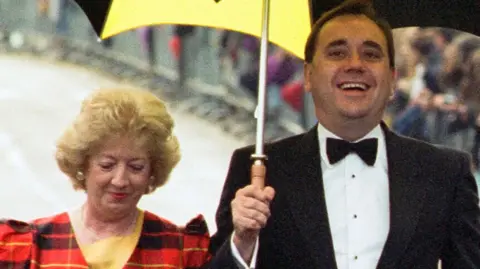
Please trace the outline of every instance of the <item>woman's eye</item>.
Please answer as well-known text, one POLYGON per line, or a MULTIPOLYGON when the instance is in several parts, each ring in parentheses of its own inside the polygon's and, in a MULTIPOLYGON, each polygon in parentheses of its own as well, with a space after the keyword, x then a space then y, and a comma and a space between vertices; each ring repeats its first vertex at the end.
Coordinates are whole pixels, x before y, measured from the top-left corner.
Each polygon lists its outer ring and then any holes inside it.
POLYGON ((131 168, 135 171, 142 171, 144 169, 144 165, 131 165, 131 168))
POLYGON ((108 163, 102 163, 98 165, 102 168, 101 169, 105 170, 109 170, 113 168, 114 164, 108 163))

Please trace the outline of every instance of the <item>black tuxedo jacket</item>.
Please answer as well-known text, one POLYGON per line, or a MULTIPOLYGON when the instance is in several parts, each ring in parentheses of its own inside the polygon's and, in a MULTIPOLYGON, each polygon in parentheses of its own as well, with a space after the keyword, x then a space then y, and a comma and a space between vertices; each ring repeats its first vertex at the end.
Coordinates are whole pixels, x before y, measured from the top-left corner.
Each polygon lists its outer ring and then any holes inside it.
MULTIPOLYGON (((389 174, 390 202, 390 231, 377 268, 382 269, 437 269, 438 260, 442 260, 443 269, 480 269, 480 212, 477 188, 470 169, 470 158, 466 153, 438 147, 394 134, 382 123, 386 141, 389 174)), ((266 145, 265 151, 268 156, 267 167, 267 184, 276 189, 276 195, 271 205, 272 214, 266 226, 260 233, 260 244, 256 269, 291 269, 295 268, 336 269, 336 265, 324 194, 317 131, 316 127, 308 132, 266 145)), ((252 162, 249 157, 255 149, 251 146, 235 150, 233 154, 216 216, 217 232, 212 238, 210 249, 215 256, 208 268, 238 268, 231 253, 230 239, 233 229, 230 203, 234 197, 237 190, 250 183, 250 169, 252 162)))

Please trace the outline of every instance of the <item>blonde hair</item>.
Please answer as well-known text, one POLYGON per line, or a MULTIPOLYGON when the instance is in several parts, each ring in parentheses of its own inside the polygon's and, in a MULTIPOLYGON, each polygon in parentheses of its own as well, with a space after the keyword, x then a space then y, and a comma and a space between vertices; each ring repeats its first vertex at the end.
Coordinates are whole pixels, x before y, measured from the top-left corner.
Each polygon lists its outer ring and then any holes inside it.
POLYGON ((166 183, 172 170, 180 160, 180 152, 177 137, 172 133, 174 122, 164 103, 153 94, 147 91, 128 89, 104 89, 95 91, 83 101, 80 112, 74 121, 65 131, 57 141, 55 157, 60 170, 70 178, 75 189, 85 189, 85 184, 83 180, 79 180, 77 174, 85 169, 89 155, 105 141, 115 136, 127 136, 134 139, 141 146, 148 151, 152 169, 151 174, 154 178, 151 184, 151 191, 166 183))

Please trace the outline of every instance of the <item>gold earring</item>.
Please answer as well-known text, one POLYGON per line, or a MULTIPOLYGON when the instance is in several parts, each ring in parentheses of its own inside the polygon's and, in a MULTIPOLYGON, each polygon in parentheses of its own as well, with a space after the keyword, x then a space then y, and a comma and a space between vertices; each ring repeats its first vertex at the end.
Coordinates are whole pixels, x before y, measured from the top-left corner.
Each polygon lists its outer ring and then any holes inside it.
POLYGON ((78 171, 76 176, 77 180, 82 181, 85 179, 84 174, 80 171, 78 171))
POLYGON ((147 187, 146 194, 150 194, 151 193, 155 190, 155 187, 152 185, 150 185, 147 187))
POLYGON ((146 194, 147 193, 148 194, 152 193, 155 189, 155 188, 152 184, 152 182, 156 179, 154 178, 156 177, 152 176, 148 179, 150 180, 150 184, 147 188, 146 194))

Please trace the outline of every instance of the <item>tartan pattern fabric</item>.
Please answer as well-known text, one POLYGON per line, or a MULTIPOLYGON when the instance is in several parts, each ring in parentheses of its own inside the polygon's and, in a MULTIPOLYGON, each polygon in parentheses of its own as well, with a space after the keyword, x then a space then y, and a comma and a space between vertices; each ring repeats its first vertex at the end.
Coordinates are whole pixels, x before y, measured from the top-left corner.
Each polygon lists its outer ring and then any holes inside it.
POLYGON ((33 236, 31 232, 30 225, 26 223, 14 220, 0 220, 0 268, 11 269, 19 269, 28 268, 33 236))
MULTIPOLYGON (((35 220, 31 224, 13 220, 6 220, 0 221, 0 268, 11 269, 21 269, 26 268, 35 269, 44 267, 54 269, 65 268, 80 269, 89 267, 83 256, 75 238, 68 214, 66 212, 54 216, 35 220)), ((193 219, 183 227, 179 227, 168 221, 145 210, 142 231, 137 245, 123 269, 157 268, 162 269, 192 269, 199 268, 211 258, 208 251, 209 241, 209 235, 207 226, 203 217, 199 215, 193 219)))

